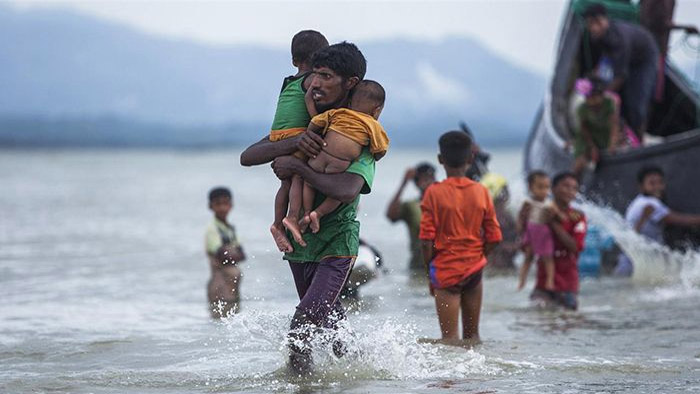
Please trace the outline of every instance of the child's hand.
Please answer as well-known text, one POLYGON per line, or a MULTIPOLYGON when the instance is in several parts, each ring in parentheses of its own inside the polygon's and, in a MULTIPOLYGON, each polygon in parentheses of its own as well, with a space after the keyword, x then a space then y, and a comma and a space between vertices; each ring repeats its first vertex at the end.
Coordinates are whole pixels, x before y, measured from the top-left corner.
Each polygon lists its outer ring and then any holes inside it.
POLYGON ((649 219, 653 213, 654 212, 654 208, 653 205, 650 204, 645 206, 641 218, 645 220, 649 219))

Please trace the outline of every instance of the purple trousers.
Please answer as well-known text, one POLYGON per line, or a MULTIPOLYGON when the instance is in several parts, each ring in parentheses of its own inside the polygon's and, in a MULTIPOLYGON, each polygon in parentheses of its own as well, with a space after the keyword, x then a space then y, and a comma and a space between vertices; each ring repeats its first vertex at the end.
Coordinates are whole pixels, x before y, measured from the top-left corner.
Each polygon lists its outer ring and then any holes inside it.
POLYGON ((300 300, 290 326, 290 348, 293 353, 310 353, 308 346, 308 341, 315 328, 319 327, 335 329, 339 321, 345 319, 345 312, 340 302, 339 295, 346 281, 354 262, 354 258, 344 257, 333 257, 324 259, 319 262, 298 262, 290 261, 289 264, 300 300))

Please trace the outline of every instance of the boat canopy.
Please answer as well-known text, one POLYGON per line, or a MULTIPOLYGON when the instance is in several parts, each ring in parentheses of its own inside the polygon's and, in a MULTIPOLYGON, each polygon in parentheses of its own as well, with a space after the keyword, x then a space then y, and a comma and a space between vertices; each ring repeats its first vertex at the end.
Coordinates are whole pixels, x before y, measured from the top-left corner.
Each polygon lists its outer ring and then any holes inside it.
POLYGON ((606 7, 608 15, 612 18, 638 23, 639 21, 639 9, 637 4, 633 4, 629 1, 621 0, 574 0, 572 4, 572 8, 575 14, 580 17, 589 6, 593 4, 602 4, 606 7))

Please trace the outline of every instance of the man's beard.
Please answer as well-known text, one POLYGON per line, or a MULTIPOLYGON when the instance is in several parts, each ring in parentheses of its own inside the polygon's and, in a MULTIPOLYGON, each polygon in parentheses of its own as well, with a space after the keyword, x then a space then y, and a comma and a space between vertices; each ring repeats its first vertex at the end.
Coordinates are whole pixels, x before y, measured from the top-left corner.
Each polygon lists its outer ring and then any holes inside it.
POLYGON ((316 110, 320 113, 322 113, 328 110, 340 108, 344 104, 346 103, 347 93, 345 95, 334 102, 324 105, 320 105, 316 102, 316 110))

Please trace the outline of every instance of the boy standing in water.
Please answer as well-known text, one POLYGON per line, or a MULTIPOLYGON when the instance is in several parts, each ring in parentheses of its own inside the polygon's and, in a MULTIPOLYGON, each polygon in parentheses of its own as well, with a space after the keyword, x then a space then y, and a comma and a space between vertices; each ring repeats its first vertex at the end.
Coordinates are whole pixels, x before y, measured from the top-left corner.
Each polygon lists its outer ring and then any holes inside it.
MULTIPOLYGON (((312 71, 311 60, 312 55, 319 50, 328 47, 328 41, 321 33, 311 30, 299 31, 293 38, 291 48, 292 62, 298 71, 296 75, 285 78, 279 97, 275 114, 268 140, 274 142, 295 137, 306 131, 312 116, 318 115, 312 99, 307 93, 311 82, 310 76, 312 71)), ((275 199, 274 222, 269 229, 279 250, 283 252, 292 252, 293 248, 286 235, 283 220, 287 215, 287 208, 289 201, 289 193, 292 181, 291 179, 282 180, 275 199)), ((302 153, 299 157, 305 157, 302 153)))
POLYGON ((420 229, 424 262, 428 271, 431 292, 435 297, 436 306, 443 342, 450 344, 476 344, 480 341, 478 329, 483 290, 482 283, 482 271, 487 262, 486 255, 503 239, 488 190, 482 185, 467 178, 465 174, 471 162, 471 139, 462 131, 452 131, 441 135, 439 142, 440 152, 437 158, 447 173, 447 179, 429 186, 426 190, 421 204, 422 214, 420 229), (458 333, 460 310, 462 315, 462 339, 458 333))
POLYGON ((232 195, 228 188, 218 187, 211 190, 209 194, 209 208, 214 214, 214 221, 207 227, 205 239, 205 249, 209 260, 212 276, 208 284, 208 297, 212 318, 226 317, 229 313, 236 313, 239 309, 240 296, 239 289, 241 277, 241 272, 237 264, 245 260, 245 255, 242 248, 237 239, 234 227, 227 222, 227 217, 233 206, 232 195))

